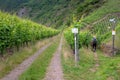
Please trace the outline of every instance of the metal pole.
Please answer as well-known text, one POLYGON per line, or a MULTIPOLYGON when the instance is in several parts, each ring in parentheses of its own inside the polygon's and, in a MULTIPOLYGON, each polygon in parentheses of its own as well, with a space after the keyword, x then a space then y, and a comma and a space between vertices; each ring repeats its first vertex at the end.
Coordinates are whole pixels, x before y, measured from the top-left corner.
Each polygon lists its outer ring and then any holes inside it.
POLYGON ((77 34, 73 34, 75 35, 75 63, 76 67, 79 59, 78 57, 78 53, 77 42, 77 34))
POLYGON ((75 65, 76 67, 79 59, 78 56, 79 58, 78 53, 78 45, 77 47, 78 41, 77 36, 78 32, 78 28, 73 28, 72 31, 73 34, 74 32, 74 39, 75 43, 74 41, 75 51, 75 65))
POLYGON ((113 38, 112 36, 113 39, 112 42, 113 40, 112 45, 112 55, 114 56, 115 55, 114 51, 115 47, 114 49, 115 36, 115 18, 111 19, 108 21, 112 22, 113 26, 112 24, 112 34, 113 38))
POLYGON ((77 61, 79 61, 80 60, 79 55, 79 48, 78 50, 79 46, 79 41, 78 43, 79 39, 79 35, 77 35, 77 61))
MULTIPOLYGON (((113 55, 115 55, 114 50, 114 45, 115 39, 115 35, 113 35, 113 52, 112 50, 113 55)), ((115 31, 115 21, 113 21, 113 31, 115 31)))
POLYGON ((114 45, 115 35, 113 35, 113 49, 112 54, 115 55, 114 52, 114 45))

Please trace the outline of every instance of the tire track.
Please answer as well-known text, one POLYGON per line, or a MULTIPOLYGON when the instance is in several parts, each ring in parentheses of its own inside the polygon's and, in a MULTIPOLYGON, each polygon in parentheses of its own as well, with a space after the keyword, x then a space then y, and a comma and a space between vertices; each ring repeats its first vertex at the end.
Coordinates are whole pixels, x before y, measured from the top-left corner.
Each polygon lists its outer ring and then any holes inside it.
POLYGON ((33 55, 24 61, 17 67, 14 69, 7 75, 1 79, 0 80, 18 80, 19 76, 31 65, 34 61, 45 49, 51 45, 51 43, 49 43, 49 44, 43 47, 37 52, 33 55))
POLYGON ((63 77, 63 73, 61 65, 61 55, 62 41, 62 37, 58 48, 54 55, 48 68, 47 71, 45 78, 42 80, 64 80, 63 77))

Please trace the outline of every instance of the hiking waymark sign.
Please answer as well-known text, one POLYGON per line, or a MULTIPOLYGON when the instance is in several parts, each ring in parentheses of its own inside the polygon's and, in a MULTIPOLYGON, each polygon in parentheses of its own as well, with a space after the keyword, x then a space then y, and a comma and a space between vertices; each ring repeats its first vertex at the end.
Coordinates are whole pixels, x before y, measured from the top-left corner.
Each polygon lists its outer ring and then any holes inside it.
POLYGON ((109 19, 109 20, 112 24, 112 32, 113 40, 112 39, 113 42, 112 44, 113 46, 112 50, 113 48, 112 53, 114 55, 116 55, 116 53, 114 53, 114 47, 115 43, 114 45, 115 40, 115 36, 116 32, 115 33, 115 28, 116 22, 114 17, 113 19, 109 19))
POLYGON ((77 34, 78 32, 78 28, 72 28, 72 33, 73 33, 77 34))
POLYGON ((114 29, 112 32, 112 35, 116 35, 116 33, 114 29))
POLYGON ((74 41, 75 49, 75 65, 76 67, 79 59, 78 52, 77 40, 78 28, 72 28, 72 33, 74 33, 74 39, 75 43, 74 41))

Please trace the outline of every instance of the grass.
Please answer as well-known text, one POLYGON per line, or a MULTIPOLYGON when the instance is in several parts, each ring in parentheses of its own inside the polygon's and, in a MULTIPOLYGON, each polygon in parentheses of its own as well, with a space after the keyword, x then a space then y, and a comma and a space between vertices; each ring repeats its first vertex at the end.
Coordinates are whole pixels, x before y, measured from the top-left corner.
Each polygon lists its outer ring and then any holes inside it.
POLYGON ((42 80, 44 78, 46 71, 47 68, 50 62, 52 57, 53 57, 53 55, 55 52, 58 46, 59 42, 59 37, 56 42, 55 40, 53 43, 53 44, 46 49, 33 63, 20 77, 19 80, 42 80))
POLYGON ((116 29, 116 35, 115 44, 115 48, 116 46, 119 50, 120 48, 120 44, 119 46, 120 40, 120 22, 118 26, 116 29))
POLYGON ((64 42, 63 49, 62 63, 63 67, 64 76, 65 80, 84 80, 82 79, 86 77, 82 74, 84 73, 85 74, 84 72, 88 72, 89 71, 89 67, 90 69, 94 64, 93 55, 92 57, 93 53, 92 55, 90 50, 89 53, 83 52, 86 50, 83 49, 81 50, 79 56, 80 54, 80 61, 78 66, 76 68, 74 60, 74 56, 72 52, 72 50, 70 53, 70 48, 68 44, 65 43, 67 42, 64 42), (65 47, 67 48, 64 48, 65 47))
MULTIPOLYGON (((87 29, 88 30, 94 35, 96 35, 98 40, 101 42, 99 43, 108 43, 106 44, 110 43, 111 46, 112 42, 111 44, 112 41, 112 37, 111 33, 113 24, 109 21, 109 19, 114 18, 115 18, 116 22, 116 26, 115 27, 117 31, 116 33, 118 34, 116 34, 117 38, 115 40, 115 44, 117 45, 116 48, 120 48, 118 44, 119 44, 119 36, 118 38, 119 31, 120 29, 117 28, 120 23, 118 22, 120 22, 120 18, 118 14, 119 12, 120 14, 120 8, 119 10, 120 5, 118 4, 120 4, 120 0, 113 0, 115 1, 111 0, 106 0, 105 3, 106 4, 104 4, 99 8, 95 11, 93 12, 89 15, 83 19, 83 22, 90 24, 92 24, 93 27, 89 29, 87 29), (109 26, 110 28, 110 29, 108 28, 109 26)), ((86 29, 86 28, 85 26, 85 31, 86 29)))
MULTIPOLYGON (((90 70, 95 68, 96 61, 94 59, 93 52, 89 49, 84 48, 84 47, 80 49, 79 54, 80 52, 80 59, 79 64, 76 68, 74 61, 74 55, 68 50, 70 49, 66 43, 63 44, 65 45, 64 46, 69 48, 67 49, 63 49, 62 63, 64 72, 64 76, 65 80, 120 80, 120 63, 120 55, 117 55, 113 57, 106 57, 102 52, 98 50, 97 53, 98 54, 99 66, 98 66, 96 71, 94 72, 90 70), (68 57, 64 56, 67 55, 68 57)), ((119 6, 120 8, 120 0, 106 0, 107 2, 101 7, 92 13, 84 19, 83 18, 83 22, 88 23, 92 23, 98 20, 103 18, 105 15, 113 13, 119 13, 120 11, 119 6)), ((112 17, 118 18, 118 23, 119 21, 119 16, 114 15, 110 16, 109 16, 105 19, 94 25, 95 28, 98 27, 98 31, 96 30, 94 31, 96 35, 100 31, 101 31, 103 36, 103 32, 105 32, 105 33, 106 36, 104 37, 103 38, 108 41, 105 37, 109 37, 109 35, 107 35, 106 34, 112 30, 104 31, 101 30, 103 29, 107 29, 108 26, 110 26, 109 18, 114 18, 112 17), (105 27, 105 28, 103 27, 104 25, 105 27), (99 26, 100 25, 102 26, 99 26)), ((120 28, 116 27, 117 29, 117 35, 119 38, 119 32, 120 28)), ((110 41, 112 38, 111 34, 110 32, 110 41)), ((117 45, 119 45, 119 42, 120 40, 118 39, 117 45)), ((99 34, 100 36, 102 35, 100 34, 99 34)))
POLYGON ((94 22, 95 21, 101 19, 101 17, 102 17, 110 13, 120 12, 120 8, 119 10, 120 5, 118 4, 120 4, 120 0, 106 0, 106 3, 101 7, 92 13, 87 17, 82 21, 84 21, 88 23, 94 22))
POLYGON ((99 52, 98 50, 98 53, 100 65, 95 75, 95 79, 98 80, 106 80, 110 78, 112 78, 112 80, 120 80, 120 75, 119 77, 120 73, 120 62, 119 64, 120 60, 120 57, 119 59, 120 55, 120 54, 117 55, 113 57, 105 57, 100 50, 99 52))
POLYGON ((68 44, 64 43, 63 47, 68 47, 65 49, 63 48, 62 62, 64 75, 65 80, 120 80, 120 62, 119 64, 120 60, 120 55, 117 55, 113 57, 107 57, 104 55, 103 54, 101 51, 97 50, 99 65, 96 69, 95 72, 90 69, 95 69, 95 64, 98 62, 94 60, 94 56, 92 51, 90 49, 82 48, 80 49, 79 53, 80 57, 79 55, 80 59, 79 64, 78 66, 75 66, 74 59, 74 55, 70 52, 68 52, 70 48, 69 48, 68 44), (68 55, 67 60, 66 57, 63 55, 66 55, 64 54, 68 55))
POLYGON ((7 57, 4 58, 0 58, 0 78, 4 77, 6 74, 7 74, 13 69, 21 63, 30 56, 32 55, 38 50, 45 45, 52 41, 54 41, 54 39, 58 38, 56 37, 52 37, 54 38, 44 39, 38 42, 34 45, 30 45, 29 47, 25 47, 21 50, 18 52, 13 53, 13 55, 8 55, 10 56, 3 55, 7 57))

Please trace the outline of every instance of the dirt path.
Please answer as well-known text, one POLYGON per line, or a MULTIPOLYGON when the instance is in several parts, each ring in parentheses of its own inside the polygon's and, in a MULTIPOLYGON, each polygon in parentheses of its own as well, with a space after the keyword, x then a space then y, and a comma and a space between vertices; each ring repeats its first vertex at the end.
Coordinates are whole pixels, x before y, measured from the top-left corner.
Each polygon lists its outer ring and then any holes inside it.
POLYGON ((42 80, 65 80, 63 78, 63 74, 61 64, 61 56, 60 58, 61 53, 62 43, 62 37, 58 48, 54 55, 48 68, 47 71, 45 78, 42 80))
POLYGON ((99 66, 99 61, 98 56, 96 52, 92 53, 94 54, 95 65, 90 69, 90 71, 95 72, 96 72, 99 66))
POLYGON ((7 75, 3 78, 1 79, 0 80, 18 80, 19 76, 27 69, 38 56, 49 46, 51 45, 49 44, 43 47, 37 52, 33 55, 24 61, 22 62, 24 63, 22 63, 17 67, 13 70, 7 75))

